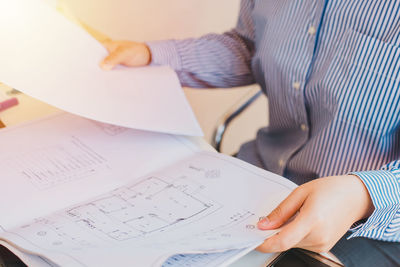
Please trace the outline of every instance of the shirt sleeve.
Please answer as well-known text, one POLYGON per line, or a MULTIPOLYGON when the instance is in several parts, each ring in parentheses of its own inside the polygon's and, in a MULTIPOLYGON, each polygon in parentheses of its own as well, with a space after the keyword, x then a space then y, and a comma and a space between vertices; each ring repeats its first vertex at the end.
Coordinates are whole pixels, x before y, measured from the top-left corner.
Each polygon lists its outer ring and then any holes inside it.
POLYGON ((228 87, 242 86, 254 83, 254 80, 251 69, 251 62, 254 52, 254 27, 251 15, 254 4, 254 0, 242 0, 238 22, 236 27, 232 30, 223 34, 209 34, 199 38, 195 38, 180 40, 171 40, 151 42, 147 43, 151 51, 152 57, 151 65, 168 65, 176 71, 183 86, 199 88, 228 87))
POLYGON ((357 237, 363 237, 385 241, 400 242, 400 161, 395 161, 376 171, 366 171, 353 173, 361 179, 369 191, 375 210, 365 223, 355 229, 354 233, 348 238, 357 237))

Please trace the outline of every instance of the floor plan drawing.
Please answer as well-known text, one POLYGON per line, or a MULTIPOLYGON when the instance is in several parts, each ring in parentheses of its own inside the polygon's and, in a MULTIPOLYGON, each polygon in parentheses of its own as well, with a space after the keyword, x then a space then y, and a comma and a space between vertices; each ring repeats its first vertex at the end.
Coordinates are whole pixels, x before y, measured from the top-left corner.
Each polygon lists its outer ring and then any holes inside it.
POLYGON ((219 208, 218 204, 206 199, 201 199, 200 194, 194 195, 189 191, 195 192, 191 185, 178 183, 170 183, 160 178, 154 177, 149 177, 132 186, 119 188, 109 195, 95 201, 67 210, 68 216, 84 227, 100 232, 115 240, 125 240, 149 234, 154 232, 161 231, 201 214, 219 208))
POLYGON ((147 177, 134 184, 122 187, 93 200, 67 209, 51 216, 37 219, 31 224, 25 225, 23 231, 27 234, 33 234, 40 239, 45 237, 48 243, 54 236, 53 245, 68 244, 72 247, 80 246, 87 247, 96 246, 96 242, 100 240, 107 242, 112 241, 116 242, 125 241, 147 236, 151 234, 160 233, 198 220, 220 209, 223 206, 201 195, 203 186, 184 178, 176 179, 172 182, 156 177, 147 177))

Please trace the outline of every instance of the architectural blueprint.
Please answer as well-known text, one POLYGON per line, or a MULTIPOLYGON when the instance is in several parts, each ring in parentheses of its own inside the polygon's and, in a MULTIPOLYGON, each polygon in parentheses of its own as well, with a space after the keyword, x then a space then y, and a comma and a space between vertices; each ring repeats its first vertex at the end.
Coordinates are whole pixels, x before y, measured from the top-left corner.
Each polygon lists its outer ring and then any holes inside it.
POLYGON ((180 260, 193 261, 223 261, 223 255, 229 258, 230 253, 237 255, 237 249, 244 249, 259 244, 275 231, 260 232, 256 229, 255 225, 259 218, 281 201, 293 188, 292 184, 273 175, 266 175, 263 171, 234 159, 214 153, 198 152, 184 160, 138 179, 91 199, 38 218, 12 229, 8 229, 0 236, 28 250, 48 257, 54 264, 73 266, 105 266, 110 263, 123 266, 132 261, 139 266, 159 266, 172 255, 192 253, 208 253, 208 256, 177 256, 180 260), (213 254, 227 250, 233 250, 225 254, 213 254))
POLYGON ((199 151, 174 136, 146 133, 97 123, 68 114, 61 114, 33 123, 3 130, 1 134, 0 145, 7 153, 0 153, 0 165, 2 169, 0 193, 0 212, 9 216, 0 216, 0 238, 23 255, 29 261, 44 261, 52 266, 160 266, 172 256, 187 262, 207 262, 216 266, 243 253, 261 242, 277 231, 260 231, 255 227, 259 217, 267 214, 289 194, 295 185, 283 178, 259 169, 237 159, 211 152, 199 151), (12 150, 17 143, 22 149, 12 150))
MULTIPOLYGON (((166 231, 171 228, 184 224, 192 219, 197 219, 221 208, 223 206, 206 199, 202 199, 200 185, 191 184, 189 180, 184 183, 180 181, 170 183, 160 178, 154 177, 149 177, 133 185, 120 188, 91 202, 67 209, 64 213, 58 215, 67 218, 78 227, 91 232, 95 235, 104 240, 111 241, 124 241, 137 238, 145 237, 148 235, 166 231)), ((75 231, 70 232, 65 224, 60 224, 55 220, 42 218, 35 222, 49 228, 58 234, 69 238, 69 240, 80 240, 79 234, 73 234, 75 231)), ((40 230, 37 234, 44 237, 48 232, 40 230)))

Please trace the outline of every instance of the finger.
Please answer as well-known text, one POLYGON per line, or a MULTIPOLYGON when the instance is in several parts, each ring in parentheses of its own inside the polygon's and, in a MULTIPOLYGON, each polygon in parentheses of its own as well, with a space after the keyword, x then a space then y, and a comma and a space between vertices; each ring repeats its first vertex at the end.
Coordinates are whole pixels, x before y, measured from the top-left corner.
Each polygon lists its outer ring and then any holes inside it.
POLYGON ((109 54, 101 63, 101 67, 105 70, 110 70, 114 68, 116 66, 123 63, 125 60, 125 54, 122 49, 117 49, 109 54))
POLYGON ((303 188, 297 188, 276 208, 265 218, 258 222, 258 228, 261 230, 269 230, 278 228, 281 226, 298 211, 303 204, 306 198, 307 194, 306 190, 303 188))
POLYGON ((323 235, 320 234, 324 232, 324 229, 321 229, 314 224, 314 226, 311 232, 300 241, 297 245, 298 248, 301 248, 313 251, 315 251, 316 248, 320 247, 325 246, 325 244, 329 242, 328 235, 328 233, 327 233, 323 235))
POLYGON ((269 238, 261 245, 256 249, 260 251, 268 253, 275 252, 284 251, 296 246, 311 232, 312 226, 312 217, 310 216, 310 212, 306 210, 302 210, 296 217, 293 221, 283 227, 279 233, 269 238))
POLYGON ((108 38, 102 41, 101 40, 101 44, 108 50, 108 52, 114 51, 115 50, 117 46, 116 42, 112 41, 112 40, 108 38))

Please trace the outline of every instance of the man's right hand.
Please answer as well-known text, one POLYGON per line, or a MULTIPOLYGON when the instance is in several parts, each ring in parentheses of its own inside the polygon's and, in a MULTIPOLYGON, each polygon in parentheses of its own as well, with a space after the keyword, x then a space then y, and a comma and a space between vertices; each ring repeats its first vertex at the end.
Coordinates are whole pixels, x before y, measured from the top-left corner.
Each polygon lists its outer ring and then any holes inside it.
POLYGON ((141 43, 129 41, 119 41, 107 40, 102 43, 108 51, 109 55, 99 64, 105 70, 109 70, 113 69, 116 65, 122 65, 130 67, 138 67, 148 65, 151 61, 151 53, 149 47, 145 43, 141 43))

